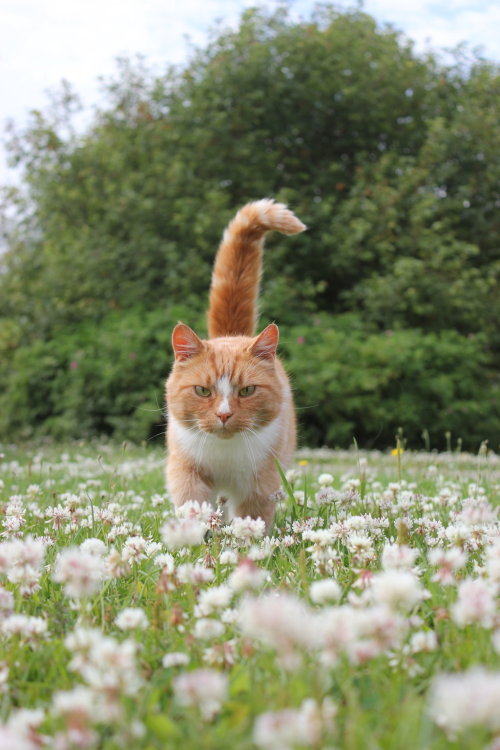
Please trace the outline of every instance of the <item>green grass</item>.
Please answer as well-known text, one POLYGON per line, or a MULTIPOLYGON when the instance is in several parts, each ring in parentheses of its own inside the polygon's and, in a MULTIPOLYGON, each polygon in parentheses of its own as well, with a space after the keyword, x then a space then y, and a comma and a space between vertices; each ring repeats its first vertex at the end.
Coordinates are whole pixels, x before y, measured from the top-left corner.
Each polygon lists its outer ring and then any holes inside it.
MULTIPOLYGON (((169 747, 215 750, 255 748, 254 727, 260 714, 299 708, 305 699, 333 701, 337 715, 299 741, 299 736, 259 745, 268 748, 307 747, 352 750, 438 750, 449 748, 477 750, 491 742, 496 732, 484 722, 446 734, 432 719, 430 689, 436 674, 461 672, 478 664, 498 672, 500 667, 492 636, 500 621, 497 607, 496 622, 459 623, 452 612, 461 579, 485 577, 485 555, 500 535, 500 526, 490 510, 499 506, 500 460, 494 455, 404 453, 401 457, 381 453, 301 451, 285 484, 271 538, 240 543, 220 528, 207 535, 204 544, 173 552, 170 572, 155 558, 166 551, 160 528, 173 513, 164 490, 164 455, 160 449, 103 443, 75 443, 66 445, 3 446, 0 467, 0 522, 4 534, 0 550, 0 588, 12 592, 14 613, 43 618, 47 624, 47 634, 32 638, 5 630, 12 612, 0 609, 0 702, 0 726, 34 725, 32 740, 44 737, 48 747, 150 750, 169 747), (374 611, 358 580, 381 571, 381 550, 390 543, 416 550, 414 579, 429 593, 410 607, 390 610, 402 629, 390 644, 361 659, 356 648, 376 636, 372 633, 326 657, 328 649, 318 637, 322 617, 336 617, 340 608, 355 615, 374 611), (148 550, 119 578, 104 578, 92 594, 73 600, 54 578, 57 554, 92 537, 105 542, 104 558, 113 548, 121 553, 130 536, 162 545, 148 550), (66 639, 77 628, 92 629, 120 644, 130 640, 136 645, 120 684, 113 689, 99 685, 83 668, 71 668, 72 657, 66 639), (307 611, 287 650, 283 636, 272 646, 260 639, 258 629, 234 622, 243 600, 275 590, 283 597, 299 597, 307 611), (202 592, 228 583, 236 564, 221 562, 221 553, 232 549, 238 562, 251 555, 265 576, 258 590, 248 593, 233 592, 230 604, 207 614, 208 620, 224 621, 223 633, 203 641, 195 630, 202 592), (176 676, 202 667, 226 674, 228 690, 213 718, 203 719, 197 706, 184 706, 173 686, 176 676), (3 556, 13 539, 30 537, 43 537, 47 544, 37 590, 23 594, 3 556), (466 561, 449 586, 432 579, 437 569, 428 562, 432 547, 465 549, 466 561), (58 710, 54 695, 86 685, 98 707, 91 715, 58 710), (315 603, 310 596, 311 583, 331 576, 340 584, 341 597, 338 603, 315 603), (149 621, 148 627, 125 632, 116 625, 115 617, 126 607, 141 608, 149 621), (204 583, 182 583, 177 576, 178 566, 191 562, 211 568, 214 580, 204 583), (457 514, 470 506, 488 508, 490 514, 456 534, 457 514), (336 538, 321 549, 302 532, 307 525, 317 529, 336 528, 336 538), (427 652, 411 652, 411 636, 416 632, 436 633, 437 647, 427 652), (325 505, 316 505, 319 475, 332 473, 334 496, 325 505), (177 651, 189 656, 188 666, 163 667, 163 656, 177 651), (47 509, 61 506, 63 517, 57 529, 47 509), (353 546, 360 535, 369 547, 359 554, 353 546), (29 719, 18 709, 41 709, 36 719, 29 719), (19 529, 11 529, 9 518, 20 516, 19 529), (114 711, 101 710, 108 701, 114 711)), ((498 583, 490 579, 491 588, 498 594, 498 583)))

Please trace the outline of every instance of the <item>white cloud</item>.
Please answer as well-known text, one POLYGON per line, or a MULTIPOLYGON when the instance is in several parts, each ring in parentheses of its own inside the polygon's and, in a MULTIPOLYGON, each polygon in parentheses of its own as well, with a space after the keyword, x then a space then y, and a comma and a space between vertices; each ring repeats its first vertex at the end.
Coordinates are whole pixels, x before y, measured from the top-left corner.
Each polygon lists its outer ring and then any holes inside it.
POLYGON ((500 48, 498 42, 498 33, 500 18, 500 5, 497 0, 443 0, 439 3, 434 0, 421 0, 417 3, 412 0, 366 0, 364 9, 381 21, 386 21, 403 30, 405 34, 417 43, 417 49, 422 50, 428 47, 435 48, 452 48, 465 41, 472 47, 483 47, 485 56, 493 60, 500 61, 500 48))

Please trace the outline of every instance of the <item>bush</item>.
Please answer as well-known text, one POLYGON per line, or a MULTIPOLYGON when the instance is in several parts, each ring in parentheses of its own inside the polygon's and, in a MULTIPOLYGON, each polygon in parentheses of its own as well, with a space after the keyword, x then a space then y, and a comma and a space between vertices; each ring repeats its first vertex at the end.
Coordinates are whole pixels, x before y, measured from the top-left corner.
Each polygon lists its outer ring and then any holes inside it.
POLYGON ((299 409, 302 443, 309 445, 325 443, 331 446, 346 446, 354 440, 366 447, 393 445, 396 432, 401 428, 411 447, 424 447, 422 435, 427 430, 433 448, 446 448, 445 433, 450 431, 455 439, 462 439, 464 448, 476 450, 483 439, 489 439, 492 448, 498 448, 499 400, 499 379, 493 375, 486 377, 484 373, 491 372, 491 359, 480 336, 469 338, 449 330, 427 333, 416 329, 366 333, 356 316, 318 316, 313 325, 296 326, 283 331, 282 348, 294 387, 296 403, 299 409))
MULTIPOLYGON (((394 435, 400 426, 412 447, 422 446, 422 431, 427 430, 433 447, 445 447, 445 432, 462 439, 464 448, 476 449, 485 438, 496 449, 499 419, 498 380, 484 377, 491 362, 480 337, 466 338, 453 331, 426 333, 416 330, 366 332, 357 316, 333 316, 321 315, 300 326, 282 327, 281 354, 291 375, 298 412, 302 444, 348 446, 355 438, 361 446, 386 446, 394 442, 394 435)), ((164 381, 171 366, 170 331, 180 318, 203 333, 204 320, 188 309, 176 306, 168 311, 112 313, 99 326, 92 322, 49 341, 38 341, 15 351, 0 400, 0 433, 26 438, 46 434, 59 438, 107 434, 123 440, 139 441, 161 435, 164 430, 164 381)))
POLYGON ((177 305, 168 311, 145 312, 139 310, 111 314, 99 324, 88 323, 73 331, 66 331, 50 341, 37 341, 28 346, 21 347, 14 353, 0 400, 0 433, 17 435, 26 438, 39 434, 49 434, 57 438, 112 434, 117 438, 139 441, 164 430, 164 381, 171 365, 170 332, 179 319, 192 319, 192 312, 177 305))

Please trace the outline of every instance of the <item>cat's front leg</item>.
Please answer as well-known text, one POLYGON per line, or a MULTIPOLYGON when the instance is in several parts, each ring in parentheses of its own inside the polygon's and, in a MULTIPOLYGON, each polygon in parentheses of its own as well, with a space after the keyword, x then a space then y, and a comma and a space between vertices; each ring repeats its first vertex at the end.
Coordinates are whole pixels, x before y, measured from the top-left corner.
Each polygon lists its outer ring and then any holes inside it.
POLYGON ((210 477, 194 465, 194 463, 174 453, 169 456, 167 464, 167 485, 170 496, 175 506, 179 507, 189 500, 194 500, 200 503, 206 501, 210 502, 213 498, 214 492, 210 477))
POLYGON ((270 532, 276 509, 276 502, 264 496, 255 495, 248 498, 235 508, 234 515, 240 517, 262 518, 266 525, 266 533, 270 532))

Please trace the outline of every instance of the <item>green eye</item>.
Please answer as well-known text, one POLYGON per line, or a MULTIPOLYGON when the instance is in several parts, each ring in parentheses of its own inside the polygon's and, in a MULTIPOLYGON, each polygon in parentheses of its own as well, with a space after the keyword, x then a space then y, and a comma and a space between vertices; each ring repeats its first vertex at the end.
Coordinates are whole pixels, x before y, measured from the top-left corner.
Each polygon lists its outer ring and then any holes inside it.
POLYGON ((196 385, 198 386, 195 386, 195 391, 198 396, 205 397, 209 397, 211 394, 211 390, 208 388, 200 385, 196 385))
POLYGON ((256 386, 252 385, 244 387, 239 391, 239 396, 242 397, 250 396, 251 395, 255 392, 256 386))

